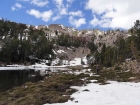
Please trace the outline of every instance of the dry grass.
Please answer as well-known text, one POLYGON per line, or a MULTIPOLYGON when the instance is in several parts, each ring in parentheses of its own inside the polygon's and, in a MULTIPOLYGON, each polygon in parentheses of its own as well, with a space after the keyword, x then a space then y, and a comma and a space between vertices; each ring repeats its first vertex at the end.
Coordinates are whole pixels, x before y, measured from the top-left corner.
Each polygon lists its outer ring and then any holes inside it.
MULTIPOLYGON (((134 77, 136 81, 139 81, 140 79, 140 75, 138 74, 133 74, 132 71, 126 71, 128 72, 121 70, 119 69, 121 68, 117 68, 117 70, 112 70, 114 69, 100 71, 99 75, 98 73, 99 76, 94 76, 94 75, 90 77, 88 77, 88 80, 97 80, 97 81, 93 83, 100 83, 101 85, 108 84, 107 81, 110 80, 121 82, 131 82, 132 80, 131 81, 130 77, 134 77)), ((93 72, 95 73, 94 70, 93 72)))
POLYGON ((0 105, 41 105, 47 103, 62 103, 68 101, 70 98, 71 100, 70 95, 73 93, 77 91, 74 89, 70 89, 70 86, 76 85, 83 85, 83 81, 81 79, 87 75, 82 74, 77 76, 76 76, 72 74, 58 74, 58 75, 50 77, 49 77, 43 81, 42 82, 40 81, 36 83, 34 83, 28 82, 23 85, 19 87, 14 87, 14 88, 2 93, 0 93, 0 101, 0 105))

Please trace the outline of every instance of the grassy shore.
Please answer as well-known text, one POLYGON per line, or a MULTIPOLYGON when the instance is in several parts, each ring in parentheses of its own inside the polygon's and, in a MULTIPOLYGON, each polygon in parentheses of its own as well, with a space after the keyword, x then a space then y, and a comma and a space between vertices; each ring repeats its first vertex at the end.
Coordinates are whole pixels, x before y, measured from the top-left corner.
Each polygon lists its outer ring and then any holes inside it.
MULTIPOLYGON (((29 82, 23 84, 23 85, 15 87, 4 92, 1 92, 0 95, 1 96, 0 99, 0 105, 41 105, 47 103, 61 103, 66 102, 69 100, 75 100, 71 97, 71 93, 72 94, 78 90, 72 89, 69 87, 73 86, 83 86, 87 84, 87 83, 91 83, 91 80, 97 80, 93 82, 96 83, 98 83, 102 85, 108 84, 108 80, 110 80, 122 82, 131 82, 131 81, 135 82, 139 82, 140 78, 139 74, 134 74, 130 71, 114 70, 103 70, 98 73, 100 74, 96 74, 94 69, 82 69, 77 70, 73 69, 72 71, 68 72, 63 72, 57 73, 54 75, 46 77, 41 81, 35 83, 29 82)), ((84 90, 87 91, 89 90, 84 90)))

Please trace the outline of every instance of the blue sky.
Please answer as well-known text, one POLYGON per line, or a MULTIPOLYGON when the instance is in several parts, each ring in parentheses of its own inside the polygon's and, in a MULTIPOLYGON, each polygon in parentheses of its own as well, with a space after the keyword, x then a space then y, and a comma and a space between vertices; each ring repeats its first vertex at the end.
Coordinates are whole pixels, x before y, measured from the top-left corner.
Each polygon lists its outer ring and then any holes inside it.
POLYGON ((13 21, 23 23, 34 25, 41 25, 58 24, 62 24, 66 26, 74 27, 78 29, 93 29, 93 28, 97 29, 97 28, 102 30, 113 29, 121 28, 122 29, 127 29, 131 28, 136 20, 140 19, 140 6, 136 4, 140 4, 140 0, 0 0, 0 18, 2 18, 13 21))

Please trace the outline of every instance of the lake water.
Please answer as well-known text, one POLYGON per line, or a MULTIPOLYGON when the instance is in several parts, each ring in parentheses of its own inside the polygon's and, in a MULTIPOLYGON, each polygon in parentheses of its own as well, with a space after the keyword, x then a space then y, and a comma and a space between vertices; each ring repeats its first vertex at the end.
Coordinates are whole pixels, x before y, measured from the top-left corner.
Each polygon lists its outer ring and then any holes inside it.
POLYGON ((41 76, 40 77, 39 71, 29 70, 1 70, 0 73, 0 92, 3 91, 7 90, 15 86, 19 86, 26 82, 36 82, 44 78, 41 76))
POLYGON ((10 71, 10 67, 1 67, 0 70, 0 92, 3 91, 4 91, 11 88, 15 86, 19 86, 25 83, 26 82, 36 82, 43 79, 45 77, 42 77, 46 75, 44 74, 43 76, 41 75, 42 71, 47 70, 45 71, 49 71, 56 72, 65 70, 69 70, 71 69, 65 68, 52 68, 54 67, 50 68, 38 68, 30 70, 27 69, 25 70, 24 71, 22 67, 20 70, 18 69, 19 67, 15 69, 17 70, 13 70, 12 66, 11 68, 12 68, 10 71))

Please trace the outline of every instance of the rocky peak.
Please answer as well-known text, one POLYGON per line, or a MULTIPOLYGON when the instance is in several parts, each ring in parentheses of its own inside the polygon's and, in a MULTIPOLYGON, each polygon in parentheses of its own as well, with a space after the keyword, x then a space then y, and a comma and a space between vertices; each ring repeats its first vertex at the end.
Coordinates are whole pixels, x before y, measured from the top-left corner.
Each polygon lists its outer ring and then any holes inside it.
POLYGON ((74 31, 76 31, 76 29, 71 27, 67 27, 61 24, 51 24, 47 27, 51 30, 54 30, 65 31, 69 32, 74 31))

